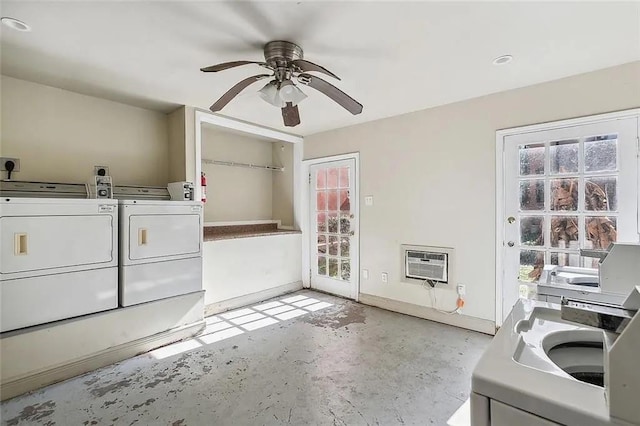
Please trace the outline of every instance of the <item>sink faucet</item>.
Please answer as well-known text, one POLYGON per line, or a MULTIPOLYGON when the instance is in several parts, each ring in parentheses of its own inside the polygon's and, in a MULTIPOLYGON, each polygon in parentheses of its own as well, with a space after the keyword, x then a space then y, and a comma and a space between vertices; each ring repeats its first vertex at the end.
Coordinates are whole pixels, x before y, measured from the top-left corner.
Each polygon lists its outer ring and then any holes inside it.
POLYGON ((622 307, 590 302, 588 303, 572 299, 562 298, 561 303, 561 318, 573 322, 602 329, 620 334, 631 321, 637 311, 622 308, 622 307))

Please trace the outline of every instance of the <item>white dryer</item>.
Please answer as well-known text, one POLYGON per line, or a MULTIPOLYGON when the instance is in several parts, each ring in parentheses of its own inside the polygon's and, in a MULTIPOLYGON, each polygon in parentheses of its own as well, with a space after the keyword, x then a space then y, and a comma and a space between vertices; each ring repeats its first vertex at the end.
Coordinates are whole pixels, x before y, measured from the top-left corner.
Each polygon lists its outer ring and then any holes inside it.
POLYGON ((119 272, 120 284, 119 293, 121 306, 128 306, 202 290, 202 232, 203 226, 202 205, 200 201, 173 201, 141 199, 137 200, 121 200, 119 201, 120 223, 120 268, 119 272))
POLYGON ((46 198, 16 198, 4 196, 0 201, 0 331, 3 332, 115 308, 118 304, 118 245, 117 241, 118 219, 117 200, 66 199, 46 198))

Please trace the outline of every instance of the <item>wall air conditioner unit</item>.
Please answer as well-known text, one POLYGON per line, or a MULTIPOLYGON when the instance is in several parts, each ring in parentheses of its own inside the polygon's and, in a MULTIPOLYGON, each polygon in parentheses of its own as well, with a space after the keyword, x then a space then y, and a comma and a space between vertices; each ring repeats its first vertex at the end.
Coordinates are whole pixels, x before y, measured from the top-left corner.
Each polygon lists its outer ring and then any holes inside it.
POLYGON ((429 280, 444 283, 448 283, 450 278, 449 273, 449 262, 452 249, 445 249, 429 247, 411 246, 403 246, 403 257, 404 275, 405 281, 414 282, 417 280, 422 281, 429 280))

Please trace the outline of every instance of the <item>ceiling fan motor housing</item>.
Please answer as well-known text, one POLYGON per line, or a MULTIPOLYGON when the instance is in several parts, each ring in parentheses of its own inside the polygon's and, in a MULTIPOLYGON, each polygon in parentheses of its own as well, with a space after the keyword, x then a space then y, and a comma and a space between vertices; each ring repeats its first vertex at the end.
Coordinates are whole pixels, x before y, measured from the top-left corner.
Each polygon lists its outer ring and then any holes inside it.
POLYGON ((272 41, 264 45, 264 50, 265 62, 275 70, 277 81, 282 81, 290 78, 291 68, 290 62, 294 60, 303 59, 303 52, 302 48, 294 43, 286 41, 272 41))

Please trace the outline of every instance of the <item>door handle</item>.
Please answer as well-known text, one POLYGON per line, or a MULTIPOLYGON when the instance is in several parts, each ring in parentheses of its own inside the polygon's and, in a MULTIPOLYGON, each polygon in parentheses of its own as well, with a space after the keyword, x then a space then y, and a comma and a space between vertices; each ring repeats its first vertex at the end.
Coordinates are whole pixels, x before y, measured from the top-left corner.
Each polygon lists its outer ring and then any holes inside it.
POLYGON ((516 220, 516 218, 512 216, 511 216, 507 218, 508 223, 511 224, 515 222, 516 220))
POLYGON ((138 231, 138 245, 140 246, 147 245, 147 229, 143 228, 139 228, 138 231))
POLYGON ((28 255, 28 237, 27 233, 15 233, 14 236, 14 255, 28 255))
POLYGON ((510 241, 506 244, 510 247, 514 247, 515 244, 514 241, 510 241))
POLYGON ((350 231, 348 235, 350 236, 354 236, 355 235, 355 231, 350 231))

